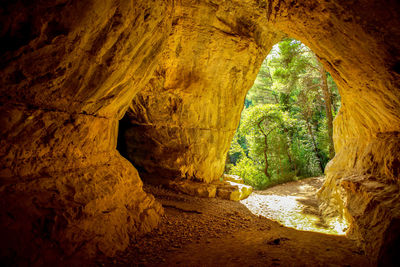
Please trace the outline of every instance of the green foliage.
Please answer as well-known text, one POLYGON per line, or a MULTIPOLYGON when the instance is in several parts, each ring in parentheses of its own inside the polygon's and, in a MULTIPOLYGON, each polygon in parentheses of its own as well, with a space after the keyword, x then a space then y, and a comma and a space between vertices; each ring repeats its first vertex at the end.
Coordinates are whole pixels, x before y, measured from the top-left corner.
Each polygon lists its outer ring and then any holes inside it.
POLYGON ((231 174, 240 175, 238 176, 242 177, 245 183, 257 188, 261 189, 266 187, 268 182, 267 181, 266 177, 262 170, 263 166, 253 161, 250 158, 246 157, 242 157, 237 163, 237 164, 232 167, 230 171, 231 174))
MULTIPOLYGON (((285 39, 272 49, 270 54, 263 63, 256 81, 246 97, 246 104, 242 114, 240 125, 232 142, 229 154, 229 173, 241 176, 247 184, 259 189, 280 183, 322 174, 322 170, 329 160, 329 144, 326 115, 320 86, 321 80, 315 55, 304 45, 300 42, 292 39, 285 39)), ((336 86, 331 76, 328 73, 327 82, 332 93, 333 114, 336 114, 340 105, 340 97, 336 86)))

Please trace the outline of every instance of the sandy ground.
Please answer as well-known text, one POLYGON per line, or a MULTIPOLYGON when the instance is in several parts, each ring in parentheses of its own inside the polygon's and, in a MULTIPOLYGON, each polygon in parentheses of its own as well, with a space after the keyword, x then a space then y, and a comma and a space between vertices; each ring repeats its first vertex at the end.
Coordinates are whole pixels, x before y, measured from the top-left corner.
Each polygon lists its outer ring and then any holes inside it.
MULTIPOLYGON (((353 242, 344 237, 313 232, 301 231, 286 227, 276 222, 254 214, 243 203, 224 200, 193 197, 177 193, 163 188, 146 185, 145 190, 154 195, 162 204, 165 210, 165 215, 159 228, 132 243, 128 250, 112 259, 98 259, 95 265, 116 266, 364 266, 371 266, 370 262, 356 246, 353 242)), ((274 211, 260 204, 260 196, 271 195, 273 190, 279 190, 273 194, 293 196, 294 185, 291 190, 281 185, 280 188, 272 188, 266 191, 257 191, 247 202, 260 207, 262 212, 276 215, 279 211, 274 211), (251 198, 258 199, 252 202, 251 198)), ((298 182, 298 186, 311 186, 319 181, 310 179, 308 184, 305 180, 298 182)), ((299 210, 314 206, 304 204, 299 210)), ((304 197, 305 192, 297 192, 300 198, 304 197)), ((309 200, 312 200, 311 194, 309 200)))
POLYGON ((294 228, 299 230, 312 231, 330 234, 344 235, 347 228, 347 223, 339 218, 329 218, 329 220, 325 220, 319 210, 316 193, 321 187, 324 181, 325 176, 309 178, 294 182, 291 182, 275 186, 266 190, 260 191, 255 191, 246 200, 241 201, 253 214, 260 215, 279 222, 285 226, 294 228))

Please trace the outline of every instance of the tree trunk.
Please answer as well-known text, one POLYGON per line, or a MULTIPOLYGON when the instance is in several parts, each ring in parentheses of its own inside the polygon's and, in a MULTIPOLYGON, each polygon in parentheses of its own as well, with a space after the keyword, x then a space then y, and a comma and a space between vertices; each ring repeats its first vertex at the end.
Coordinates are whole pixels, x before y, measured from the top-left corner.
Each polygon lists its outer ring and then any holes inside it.
POLYGON ((327 82, 327 77, 326 72, 321 63, 319 63, 319 70, 321 78, 321 86, 323 94, 325 104, 325 108, 327 119, 328 136, 329 140, 329 158, 331 159, 333 158, 335 154, 333 140, 333 121, 332 110, 331 95, 327 82))
POLYGON ((265 144, 263 152, 264 153, 265 165, 264 172, 266 176, 270 181, 272 179, 268 173, 268 166, 269 168, 268 159, 268 140, 268 136, 273 130, 277 128, 277 126, 274 127, 267 132, 267 133, 262 129, 261 124, 267 118, 263 118, 257 124, 260 131, 264 137, 264 144, 265 144))
POLYGON ((263 133, 264 137, 264 142, 265 144, 264 149, 263 153, 264 152, 265 165, 264 172, 267 178, 270 180, 270 177, 268 173, 268 158, 267 154, 268 148, 268 138, 267 140, 268 136, 267 135, 263 133))
POLYGON ((310 134, 314 148, 315 153, 319 163, 320 168, 322 173, 324 172, 324 170, 321 158, 320 157, 317 146, 315 140, 313 132, 310 124, 308 120, 308 118, 306 121, 309 134, 310 134))
POLYGON ((259 130, 262 134, 264 137, 264 147, 263 152, 265 161, 265 165, 264 172, 267 178, 270 180, 270 177, 268 173, 268 154, 267 156, 268 148, 268 134, 266 134, 262 128, 261 123, 267 118, 264 118, 260 120, 257 125, 258 125, 259 130))
POLYGON ((228 170, 228 165, 231 163, 230 160, 229 150, 226 155, 225 165, 224 172, 224 173, 228 173, 229 169, 228 170))
POLYGON ((290 166, 293 172, 294 170, 295 174, 296 176, 297 174, 297 167, 292 155, 291 151, 292 145, 292 138, 293 137, 289 136, 289 132, 287 128, 285 126, 284 131, 286 135, 286 138, 287 154, 290 166))

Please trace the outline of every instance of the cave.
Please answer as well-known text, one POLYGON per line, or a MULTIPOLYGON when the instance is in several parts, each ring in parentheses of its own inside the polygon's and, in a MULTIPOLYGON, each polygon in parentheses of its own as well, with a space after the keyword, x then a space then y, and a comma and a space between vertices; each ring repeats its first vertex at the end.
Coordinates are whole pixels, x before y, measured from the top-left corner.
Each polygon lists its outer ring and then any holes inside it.
POLYGON ((1 260, 7 263, 17 262, 41 264, 59 260, 61 255, 89 259, 101 254, 111 257, 126 249, 131 241, 152 230, 160 223, 163 209, 153 196, 144 192, 138 171, 167 180, 177 177, 207 184, 219 179, 223 172, 227 151, 238 124, 246 93, 255 79, 260 65, 274 44, 286 36, 296 38, 312 49, 338 86, 343 103, 334 123, 334 140, 336 155, 326 168, 327 178, 319 195, 322 208, 328 213, 341 213, 351 224, 347 236, 356 241, 374 265, 394 265, 398 260, 396 253, 399 241, 400 109, 399 70, 400 54, 400 4, 394 0, 329 1, 321 0, 304 1, 268 0, 224 1, 220 0, 178 1, 96 1, 92 0, 30 1, 3 1, 0 18, 1 24, 0 164, 1 190, 1 260), (133 165, 116 150, 118 138, 126 142, 125 153, 133 165), (124 117, 125 125, 120 133, 118 123, 124 117))

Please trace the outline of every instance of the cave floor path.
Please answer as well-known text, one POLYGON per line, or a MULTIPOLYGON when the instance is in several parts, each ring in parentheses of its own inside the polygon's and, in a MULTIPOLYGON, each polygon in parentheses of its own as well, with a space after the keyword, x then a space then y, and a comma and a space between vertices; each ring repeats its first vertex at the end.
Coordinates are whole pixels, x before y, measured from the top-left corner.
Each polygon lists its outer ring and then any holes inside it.
MULTIPOLYGON (((99 259, 98 264, 108 266, 221 266, 364 266, 370 266, 370 262, 356 246, 353 242, 344 236, 332 235, 314 232, 302 231, 287 227, 274 221, 252 213, 247 206, 242 203, 218 199, 199 198, 178 193, 160 187, 145 185, 144 190, 154 195, 164 208, 165 214, 159 227, 136 241, 132 241, 131 246, 124 252, 111 259, 99 259)), ((293 195, 292 189, 280 187, 262 191, 256 191, 252 197, 267 195, 293 195)), ((300 207, 311 209, 316 206, 311 197, 311 202, 300 207)), ((305 182, 312 185, 320 186, 320 181, 314 179, 305 182)), ((298 192, 297 197, 307 199, 304 192, 298 192)), ((262 212, 270 212, 270 209, 264 207, 262 212)), ((316 191, 311 188, 304 191, 316 191)))
POLYGON ((311 231, 337 235, 344 235, 347 228, 346 222, 337 217, 325 219, 321 213, 318 206, 317 193, 322 186, 325 178, 323 175, 319 177, 313 177, 274 186, 265 190, 255 190, 248 198, 241 201, 253 214, 262 216, 279 222, 285 226, 294 228, 300 230, 311 231))

